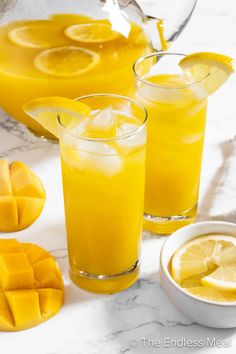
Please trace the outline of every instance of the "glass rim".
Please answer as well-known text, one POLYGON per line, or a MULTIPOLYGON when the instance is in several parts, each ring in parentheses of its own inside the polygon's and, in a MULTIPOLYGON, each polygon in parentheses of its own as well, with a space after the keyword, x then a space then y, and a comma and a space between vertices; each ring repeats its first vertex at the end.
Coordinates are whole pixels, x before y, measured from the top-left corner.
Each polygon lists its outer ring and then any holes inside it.
POLYGON ((95 97, 108 97, 120 99, 131 102, 137 106, 143 111, 144 117, 144 118, 139 126, 134 130, 130 132, 122 134, 118 136, 106 138, 93 138, 81 136, 76 135, 70 132, 64 124, 62 123, 60 115, 58 113, 57 118, 58 122, 63 129, 67 131, 65 132, 74 138, 85 141, 96 142, 110 142, 124 139, 128 138, 134 134, 138 133, 142 130, 146 123, 148 118, 148 113, 146 109, 143 105, 143 104, 136 100, 129 97, 117 94, 109 93, 93 93, 95 94, 90 94, 84 95, 74 99, 74 101, 80 101, 84 99, 87 99, 95 97))
POLYGON ((175 86, 169 86, 158 84, 153 83, 143 78, 137 72, 137 65, 141 63, 143 61, 149 58, 154 57, 159 57, 167 55, 168 56, 179 56, 186 57, 187 55, 182 53, 174 52, 154 52, 147 54, 140 57, 134 62, 133 67, 133 72, 136 79, 141 82, 153 87, 164 89, 184 89, 198 84, 205 80, 210 74, 210 72, 200 80, 197 80, 188 84, 179 85, 175 86))

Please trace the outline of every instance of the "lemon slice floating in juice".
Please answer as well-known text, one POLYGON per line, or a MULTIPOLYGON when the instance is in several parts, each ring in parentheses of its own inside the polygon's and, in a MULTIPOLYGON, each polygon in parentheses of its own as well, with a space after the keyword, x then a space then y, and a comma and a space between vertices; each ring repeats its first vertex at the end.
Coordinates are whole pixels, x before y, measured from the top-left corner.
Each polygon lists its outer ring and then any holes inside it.
POLYGON ((100 58, 99 54, 93 51, 86 48, 82 48, 74 46, 63 46, 49 49, 42 52, 35 58, 34 63, 35 67, 43 73, 63 78, 71 77, 79 75, 89 71, 93 69, 98 63, 100 58))
POLYGON ((195 81, 201 81, 201 84, 205 89, 208 94, 212 94, 223 84, 234 71, 235 62, 232 58, 225 55, 215 53, 207 52, 201 52, 188 55, 181 60, 179 64, 183 71, 188 73, 192 76, 195 81))
POLYGON ((202 236, 188 242, 175 252, 172 260, 171 273, 172 277, 176 282, 181 283, 183 280, 192 276, 207 272, 212 270, 212 273, 217 267, 217 259, 219 259, 219 254, 225 250, 234 246, 236 247, 236 238, 232 236, 224 235, 209 235, 205 236, 202 236))
POLYGON ((119 37, 119 33, 112 31, 111 27, 107 24, 97 23, 92 23, 88 24, 85 24, 73 25, 65 29, 65 35, 69 38, 73 40, 85 43, 98 43, 111 41, 119 37))
POLYGON ((25 47, 32 48, 46 48, 52 46, 61 45, 65 42, 60 34, 60 27, 55 25, 50 21, 40 21, 36 21, 26 24, 25 25, 25 21, 20 23, 15 27, 9 31, 8 36, 11 41, 15 44, 25 47))
POLYGON ((58 138, 59 137, 58 126, 58 115, 62 118, 65 125, 69 124, 72 126, 74 121, 74 125, 78 124, 78 119, 80 119, 84 116, 90 116, 90 107, 83 103, 73 100, 67 98, 59 97, 46 97, 44 98, 34 99, 27 103, 23 106, 23 110, 32 118, 37 121, 41 126, 47 130, 52 134, 58 138))

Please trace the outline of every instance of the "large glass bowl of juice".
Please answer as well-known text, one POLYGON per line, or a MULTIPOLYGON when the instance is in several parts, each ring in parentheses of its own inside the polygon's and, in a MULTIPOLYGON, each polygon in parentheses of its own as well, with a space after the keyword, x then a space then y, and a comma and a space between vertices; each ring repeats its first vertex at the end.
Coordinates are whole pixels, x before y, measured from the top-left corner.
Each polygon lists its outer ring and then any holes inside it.
MULTIPOLYGON (((168 13, 164 21, 163 30, 163 19, 144 14, 139 5, 133 0, 91 0, 87 1, 75 0, 2 0, 0 4, 0 77, 1 84, 0 103, 2 110, 17 120, 25 124, 38 135, 50 136, 42 127, 23 112, 22 106, 31 99, 48 96, 60 96, 73 98, 92 93, 106 92, 132 96, 133 85, 132 65, 138 57, 155 49, 166 49, 169 41, 173 40, 186 24, 191 15, 197 0, 181 0, 177 12, 183 15, 178 17, 178 25, 172 19, 173 27, 168 21, 168 13)), ((172 0, 161 0, 159 5, 162 10, 166 4, 171 4, 172 0)))

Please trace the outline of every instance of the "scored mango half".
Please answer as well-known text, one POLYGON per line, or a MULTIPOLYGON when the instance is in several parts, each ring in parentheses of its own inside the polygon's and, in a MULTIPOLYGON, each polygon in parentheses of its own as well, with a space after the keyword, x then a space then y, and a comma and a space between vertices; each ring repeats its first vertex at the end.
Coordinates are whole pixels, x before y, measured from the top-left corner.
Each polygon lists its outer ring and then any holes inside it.
POLYGON ((4 160, 0 160, 0 232, 15 232, 29 227, 39 216, 44 206, 46 197, 46 193, 42 183, 38 176, 35 175, 26 165, 19 161, 15 161, 8 165, 8 161, 3 159, 4 160))
POLYGON ((0 331, 17 331, 33 327, 47 320, 55 315, 60 309, 63 304, 64 294, 64 287, 61 273, 57 264, 53 257, 46 251, 37 245, 28 243, 21 243, 14 239, 0 239, 0 331))

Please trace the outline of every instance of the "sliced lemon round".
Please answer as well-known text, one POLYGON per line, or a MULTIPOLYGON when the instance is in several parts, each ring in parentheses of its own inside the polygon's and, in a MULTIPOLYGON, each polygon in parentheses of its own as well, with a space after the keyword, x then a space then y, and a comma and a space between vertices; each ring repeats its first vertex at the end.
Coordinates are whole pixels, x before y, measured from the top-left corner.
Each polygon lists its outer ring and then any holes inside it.
POLYGON ((90 115, 90 107, 85 104, 78 101, 72 100, 67 98, 59 97, 45 97, 32 100, 27 103, 23 106, 23 110, 32 118, 38 122, 41 126, 47 130, 52 134, 58 138, 59 137, 58 120, 58 116, 60 116, 64 126, 75 124, 75 127, 82 118, 82 117, 90 115))
POLYGON ((171 273, 172 276, 176 282, 181 283, 182 280, 192 276, 207 272, 211 270, 215 270, 217 266, 215 260, 216 255, 226 249, 236 245, 236 237, 225 235, 208 235, 199 237, 188 242, 175 252, 172 260, 171 273))
POLYGON ((214 258, 214 261, 216 265, 221 265, 228 264, 236 262, 236 246, 232 246, 232 247, 227 248, 223 250, 222 251, 217 253, 214 258))
POLYGON ((209 275, 204 277, 203 277, 201 281, 203 285, 211 287, 216 289, 228 291, 235 291, 236 289, 236 262, 233 263, 219 266, 216 270, 209 275))
POLYGON ((116 32, 112 31, 111 26, 107 24, 97 23, 92 23, 88 24, 85 24, 73 25, 65 29, 65 35, 69 38, 75 41, 78 41, 84 43, 98 43, 111 41, 117 38, 120 35, 116 32))
POLYGON ((215 289, 209 287, 199 286, 200 287, 196 287, 185 289, 188 293, 206 300, 220 302, 232 302, 236 301, 236 294, 232 293, 228 293, 217 291, 219 290, 215 289))
POLYGON ((42 72, 51 75, 64 78, 76 76, 82 74, 91 70, 98 64, 100 56, 95 52, 91 50, 74 46, 64 46, 46 50, 42 52, 35 58, 34 63, 35 67, 42 72))
POLYGON ((179 62, 179 66, 183 69, 182 70, 188 74, 190 74, 194 81, 199 81, 204 88, 208 94, 214 93, 228 78, 235 70, 235 62, 233 58, 221 54, 208 52, 201 52, 188 55, 179 62))
POLYGON ((63 44, 63 38, 60 34, 60 28, 54 25, 49 21, 35 21, 30 24, 18 26, 9 31, 8 36, 11 41, 15 44, 25 47, 32 48, 45 48, 49 47, 63 44))

